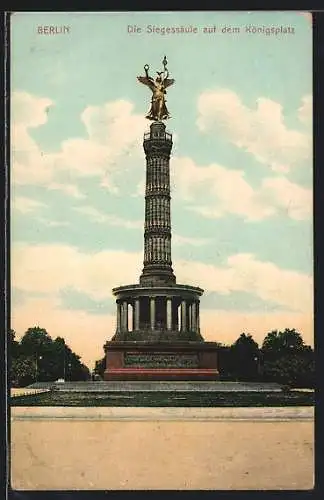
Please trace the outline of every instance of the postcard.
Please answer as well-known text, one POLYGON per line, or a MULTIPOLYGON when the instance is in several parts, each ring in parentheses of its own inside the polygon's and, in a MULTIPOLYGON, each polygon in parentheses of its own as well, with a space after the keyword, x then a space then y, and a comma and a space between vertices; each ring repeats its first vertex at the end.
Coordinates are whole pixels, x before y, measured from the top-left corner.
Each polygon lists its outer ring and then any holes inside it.
POLYGON ((313 485, 313 421, 315 380, 313 326, 312 159, 312 14, 305 12, 160 12, 19 12, 11 15, 11 160, 10 164, 11 232, 11 327, 10 331, 11 431, 11 487, 15 490, 204 490, 312 489, 313 485))

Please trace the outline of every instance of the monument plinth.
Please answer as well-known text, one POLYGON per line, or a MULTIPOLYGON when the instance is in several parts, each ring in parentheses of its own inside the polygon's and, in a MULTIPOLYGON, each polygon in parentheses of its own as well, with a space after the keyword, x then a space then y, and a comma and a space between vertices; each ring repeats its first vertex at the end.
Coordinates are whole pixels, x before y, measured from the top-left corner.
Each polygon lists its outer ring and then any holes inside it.
POLYGON ((144 265, 138 284, 121 286, 113 289, 117 307, 117 325, 115 335, 105 346, 106 360, 105 380, 168 380, 173 379, 182 380, 217 379, 217 343, 205 342, 200 332, 200 297, 203 293, 202 288, 177 283, 172 267, 171 251, 170 158, 172 147, 172 137, 161 120, 168 118, 169 114, 165 104, 165 88, 175 82, 168 77, 164 58, 164 78, 160 72, 155 82, 148 75, 148 65, 145 66, 146 77, 138 77, 139 81, 149 86, 153 93, 151 109, 146 118, 154 120, 150 127, 150 132, 145 134, 143 145, 146 157, 146 178, 144 240, 144 265))

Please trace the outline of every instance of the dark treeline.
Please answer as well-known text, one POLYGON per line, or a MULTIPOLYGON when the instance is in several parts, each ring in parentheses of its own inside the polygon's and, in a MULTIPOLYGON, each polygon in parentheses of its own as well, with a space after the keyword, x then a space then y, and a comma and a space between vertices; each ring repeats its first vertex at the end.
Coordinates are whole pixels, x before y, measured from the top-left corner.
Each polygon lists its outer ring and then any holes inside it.
POLYGON ((309 388, 314 388, 315 384, 315 361, 313 349, 309 346, 304 344, 301 334, 294 329, 286 329, 283 331, 272 331, 266 335, 261 347, 256 343, 251 335, 243 333, 240 336, 231 346, 220 345, 219 358, 219 367, 222 380, 273 382, 292 387, 309 388))
MULTIPOLYGON (((313 349, 304 343, 302 335, 294 329, 286 329, 282 331, 272 331, 266 335, 260 347, 250 334, 242 333, 232 345, 219 344, 219 367, 221 380, 265 382, 276 382, 291 387, 315 388, 315 358, 313 349)), ((80 357, 71 350, 62 337, 57 337, 54 341, 44 328, 34 327, 27 330, 19 343, 15 338, 15 332, 10 330, 10 378, 12 386, 25 386, 37 381, 53 381, 60 378, 73 381, 90 379, 89 369, 80 361, 80 357)), ((102 378, 106 361, 102 358, 96 362, 94 373, 96 378, 102 378)))
POLYGON ((85 365, 81 363, 79 356, 73 352, 62 337, 58 337, 53 340, 44 328, 34 327, 28 329, 19 342, 15 339, 15 332, 10 329, 10 344, 9 348, 10 366, 10 377, 11 385, 15 387, 22 387, 35 382, 41 382, 54 381, 61 378, 62 379, 73 381, 82 380, 87 380, 91 377, 89 370, 85 365))
MULTIPOLYGON (((290 387, 315 388, 315 363, 314 352, 312 348, 304 344, 301 334, 294 329, 286 329, 282 331, 272 331, 266 335, 261 347, 257 343, 250 334, 242 333, 236 341, 231 346, 219 344, 219 352, 218 356, 219 362, 220 379, 229 381, 274 382, 290 387)), ((98 378, 103 378, 105 367, 105 360, 102 358, 96 361, 94 372, 98 378)))

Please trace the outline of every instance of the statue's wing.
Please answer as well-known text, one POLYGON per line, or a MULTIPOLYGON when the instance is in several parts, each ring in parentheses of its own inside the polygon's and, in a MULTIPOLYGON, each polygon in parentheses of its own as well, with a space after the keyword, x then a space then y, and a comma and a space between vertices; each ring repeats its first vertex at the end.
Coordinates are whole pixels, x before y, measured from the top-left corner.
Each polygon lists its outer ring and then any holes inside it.
POLYGON ((163 83, 165 88, 166 88, 172 85, 173 83, 174 85, 175 80, 173 79, 168 79, 168 78, 164 80, 163 83))
POLYGON ((151 78, 140 76, 137 77, 138 81, 147 86, 152 90, 154 90, 154 82, 151 78))

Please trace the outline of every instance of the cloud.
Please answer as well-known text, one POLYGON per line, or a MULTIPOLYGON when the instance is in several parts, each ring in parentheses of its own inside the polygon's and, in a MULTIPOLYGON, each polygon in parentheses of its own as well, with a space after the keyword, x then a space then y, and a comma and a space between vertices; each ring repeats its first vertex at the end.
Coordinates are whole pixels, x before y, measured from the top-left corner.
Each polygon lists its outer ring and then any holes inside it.
POLYGON ((75 207, 74 210, 82 214, 86 215, 93 221, 99 223, 107 224, 113 226, 123 227, 129 229, 134 229, 143 228, 143 221, 137 221, 127 220, 117 216, 101 212, 95 208, 90 206, 84 206, 80 207, 75 207))
POLYGON ((298 112, 298 117, 301 122, 307 125, 311 125, 312 123, 313 111, 313 103, 312 96, 308 95, 308 96, 303 97, 301 106, 299 107, 298 112))
POLYGON ((176 189, 180 196, 192 203, 196 200, 210 200, 209 206, 203 205, 195 205, 190 208, 206 216, 220 217, 227 213, 238 214, 249 219, 260 219, 273 214, 273 207, 265 206, 244 178, 244 172, 239 170, 229 170, 222 166, 216 164, 212 164, 204 167, 198 166, 189 158, 178 158, 173 161, 174 181, 175 179, 176 189))
POLYGON ((291 182, 286 177, 275 177, 273 178, 267 178, 262 181, 262 185, 260 191, 261 195, 264 199, 268 198, 269 202, 276 206, 278 212, 281 208, 290 218, 297 220, 302 220, 309 219, 312 214, 312 190, 300 186, 291 182))
POLYGON ((58 190, 63 192, 69 196, 79 199, 83 199, 87 197, 82 193, 81 192, 77 186, 72 184, 66 184, 54 182, 53 182, 48 185, 48 189, 51 190, 58 190))
POLYGON ((99 177, 101 181, 101 186, 114 191, 115 187, 114 177, 119 175, 121 162, 126 161, 128 157, 141 156, 141 142, 146 124, 144 118, 140 115, 133 114, 133 104, 123 100, 118 101, 106 103, 102 106, 88 106, 82 113, 80 118, 85 127, 88 137, 87 139, 77 138, 70 138, 62 143, 61 150, 56 156, 57 161, 61 168, 68 171, 76 177, 99 177))
POLYGON ((114 180, 113 180, 111 175, 107 174, 109 175, 104 175, 100 183, 100 187, 104 188, 112 194, 118 195, 120 191, 118 187, 115 185, 114 180))
POLYGON ((285 307, 289 310, 300 312, 312 311, 313 303, 313 282, 310 276, 291 270, 282 269, 271 262, 258 261, 252 254, 238 254, 229 257, 223 266, 208 265, 201 262, 194 262, 178 261, 176 267, 176 274, 179 281, 198 284, 208 292, 217 292, 223 294, 228 294, 232 291, 246 291, 257 296, 266 301, 270 301, 285 307))
POLYGON ((132 281, 136 282, 140 273, 142 261, 142 254, 110 250, 93 253, 85 253, 76 248, 67 245, 51 244, 28 245, 23 243, 17 243, 12 249, 11 261, 12 271, 12 286, 26 292, 32 292, 54 294, 66 288, 71 288, 84 293, 96 300, 111 298, 111 289, 116 286, 129 283, 132 281))
POLYGON ((47 123, 49 110, 54 104, 52 100, 48 98, 40 97, 35 96, 23 91, 12 92, 11 103, 11 119, 14 124, 14 127, 24 127, 25 129, 38 127, 47 123))
POLYGON ((50 99, 31 95, 25 92, 13 92, 11 100, 11 148, 12 180, 13 184, 26 185, 31 184, 45 185, 50 182, 53 176, 53 165, 52 156, 44 153, 30 134, 30 129, 39 127, 47 123, 49 113, 54 104, 50 99))
POLYGON ((53 180, 61 174, 56 154, 49 154, 42 150, 30 134, 30 128, 35 128, 46 123, 50 109, 53 105, 52 101, 42 98, 37 98, 23 92, 17 92, 13 94, 12 103, 13 113, 11 139, 12 173, 12 181, 13 185, 39 185, 49 189, 57 189, 62 191, 69 195, 75 196, 78 192, 78 197, 82 196, 77 187, 64 183, 57 183, 53 180))
POLYGON ((261 163, 267 165, 274 171, 287 172, 294 166, 306 160, 310 159, 312 142, 310 135, 300 131, 288 128, 285 124, 281 105, 273 100, 262 98, 256 99, 256 109, 250 108, 244 105, 240 98, 236 93, 226 89, 210 90, 204 92, 199 96, 197 105, 198 109, 197 126, 201 132, 211 134, 221 134, 230 142, 239 148, 251 154, 261 163))
POLYGON ((135 191, 132 196, 135 197, 139 197, 143 198, 145 195, 145 178, 143 178, 137 183, 135 191))
POLYGON ((12 198, 12 208, 17 211, 22 213, 23 214, 33 213, 37 211, 42 208, 46 207, 47 205, 39 201, 29 198, 20 196, 16 196, 12 198))
POLYGON ((87 134, 87 138, 73 137, 63 141, 58 151, 49 153, 43 151, 32 137, 30 129, 38 127, 47 123, 51 107, 55 105, 50 99, 33 96, 25 92, 14 92, 12 96, 12 180, 15 185, 41 185, 49 189, 58 189, 70 196, 79 198, 84 197, 75 184, 79 178, 96 177, 100 179, 101 186, 113 192, 117 192, 114 178, 120 176, 120 166, 124 161, 127 169, 131 158, 133 167, 134 157, 142 155, 141 142, 146 125, 145 118, 133 113, 133 104, 127 101, 121 100, 106 103, 102 106, 89 106, 85 108, 80 117, 87 134))
POLYGON ((33 220, 39 223, 48 227, 57 227, 68 226, 69 222, 64 220, 60 221, 52 220, 47 217, 41 216, 37 214, 42 210, 49 207, 44 203, 27 197, 19 196, 12 196, 11 205, 12 210, 19 212, 24 215, 29 214, 33 214, 33 220))
MULTIPOLYGON (((189 157, 174 157, 172 161, 171 176, 171 182, 174 188, 176 198, 186 202, 186 208, 208 218, 219 218, 231 214, 239 216, 248 221, 258 221, 277 215, 286 216, 296 220, 305 220, 310 218, 312 214, 312 191, 288 180, 285 176, 264 177, 258 187, 252 187, 248 182, 243 170, 228 169, 216 163, 204 166, 198 165, 189 157)), ((138 185, 133 196, 145 196, 145 182, 143 178, 138 185)))
MULTIPOLYGON (((50 244, 37 245, 17 244, 12 251, 12 285, 22 291, 54 294, 65 288, 71 288, 84 293, 97 300, 111 297, 111 289, 122 284, 137 283, 142 264, 142 252, 134 253, 108 250, 95 253, 86 253, 68 245, 50 244)), ((193 261, 180 261, 176 263, 176 274, 179 283, 198 284, 208 292, 228 294, 232 291, 248 291, 264 300, 268 300, 298 312, 312 311, 313 291, 313 283, 310 276, 291 270, 281 269, 273 263, 259 261, 251 254, 238 254, 228 257, 223 266, 216 266, 193 261)))
POLYGON ((112 158, 124 154, 128 155, 136 151, 141 154, 141 144, 144 131, 148 123, 142 115, 133 114, 134 105, 128 101, 122 100, 106 103, 102 106, 90 106, 85 109, 80 118, 85 125, 90 140, 102 145, 108 145, 112 158))
POLYGON ((207 245, 208 244, 212 241, 210 238, 202 238, 192 237, 182 236, 178 234, 173 234, 172 237, 172 243, 179 246, 184 245, 189 245, 198 247, 207 245))
POLYGON ((212 164, 205 166, 196 165, 191 158, 174 158, 173 163, 173 179, 176 186, 177 195, 186 201, 188 209, 198 213, 207 218, 219 218, 229 214, 237 215, 249 221, 258 221, 268 217, 285 214, 289 217, 299 220, 307 219, 311 216, 312 208, 312 195, 311 190, 302 187, 289 181, 283 176, 264 178, 258 188, 252 188, 245 178, 245 173, 241 170, 227 169, 219 164, 212 164), (197 200, 204 200, 204 204, 197 204, 197 200))
POLYGON ((146 127, 145 118, 133 113, 133 104, 123 100, 106 103, 102 106, 88 106, 82 113, 80 118, 85 127, 88 137, 87 139, 79 138, 71 138, 62 142, 61 150, 56 156, 57 163, 61 169, 69 172, 69 174, 77 178, 88 177, 97 177, 100 181, 100 185, 113 193, 118 193, 117 180, 124 181, 126 172, 129 167, 130 159, 133 167, 134 159, 142 157, 141 145, 143 133, 146 127), (123 165, 122 172, 123 176, 121 177, 121 165, 123 165))
MULTIPOLYGON (((77 185, 77 179, 84 177, 98 177, 100 186, 117 195, 125 173, 134 167, 134 159, 142 157, 141 138, 146 125, 143 117, 133 113, 133 104, 123 100, 107 103, 102 106, 88 106, 80 116, 89 138, 71 138, 62 142, 60 151, 53 153, 47 153, 41 150, 30 134, 30 129, 46 124, 51 108, 54 104, 50 99, 32 96, 24 92, 15 92, 12 99, 13 113, 12 153, 13 157, 13 184, 24 185, 41 185, 50 190, 59 190, 72 197, 79 199, 86 198, 77 185), (121 175, 120 164, 123 164, 123 175, 121 175)), ((310 215, 311 192, 280 177, 278 180, 264 179, 258 189, 253 189, 246 180, 244 172, 240 170, 231 170, 216 164, 197 166, 191 159, 174 157, 172 171, 178 194, 190 203, 188 208, 210 218, 221 217, 228 213, 238 215, 253 222, 282 212, 295 219, 304 219, 310 215), (289 196, 283 194, 283 186, 289 190, 289 196), (205 200, 205 204, 193 202, 195 199, 205 200)), ((204 111, 204 99, 211 100, 211 104, 200 117, 201 127, 206 127, 211 119, 215 103, 220 106, 219 95, 206 93, 201 96, 200 103, 204 111)), ((244 107, 233 93, 229 93, 232 106, 237 106, 241 113, 255 113, 265 117, 267 107, 264 102, 259 111, 253 112, 244 107)), ((113 225, 125 225, 125 227, 140 227, 140 222, 124 221, 113 216, 106 216, 105 221, 113 225)), ((305 120, 310 108, 310 97, 305 97, 299 112, 301 119, 305 120)), ((268 104, 268 113, 277 116, 276 125, 281 116, 280 105, 268 104)), ((143 179, 138 185, 136 195, 142 195, 145 187, 143 179)), ((252 139, 252 131, 257 120, 251 118, 248 138, 252 139)), ((259 123, 261 141, 269 138, 259 123)), ((236 127, 240 127, 244 121, 236 120, 236 127)), ((97 214, 97 222, 101 217, 97 214)), ((221 119, 221 112, 217 119, 221 119)))

